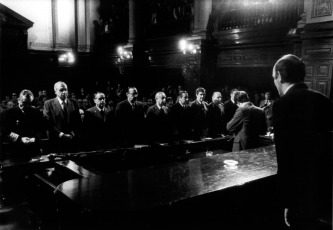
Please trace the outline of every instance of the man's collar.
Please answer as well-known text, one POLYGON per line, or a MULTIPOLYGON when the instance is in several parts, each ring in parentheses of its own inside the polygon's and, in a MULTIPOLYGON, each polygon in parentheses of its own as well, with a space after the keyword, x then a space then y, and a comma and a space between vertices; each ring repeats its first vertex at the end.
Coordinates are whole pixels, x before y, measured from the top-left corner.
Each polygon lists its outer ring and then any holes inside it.
MULTIPOLYGON (((58 97, 57 98, 60 104, 62 104, 62 100, 58 97)), ((67 98, 63 101, 66 103, 67 103, 67 98)))
POLYGON ((98 112, 102 111, 105 111, 105 108, 101 109, 97 106, 95 107, 100 111, 98 112))
POLYGON ((179 100, 179 104, 183 107, 186 105, 184 104, 182 104, 179 100))
POLYGON ((131 102, 127 99, 127 100, 131 106, 136 103, 135 102, 135 100, 133 103, 131 102))
POLYGON ((289 91, 289 89, 293 87, 296 83, 292 83, 294 84, 290 84, 286 89, 285 88, 284 95, 289 91))

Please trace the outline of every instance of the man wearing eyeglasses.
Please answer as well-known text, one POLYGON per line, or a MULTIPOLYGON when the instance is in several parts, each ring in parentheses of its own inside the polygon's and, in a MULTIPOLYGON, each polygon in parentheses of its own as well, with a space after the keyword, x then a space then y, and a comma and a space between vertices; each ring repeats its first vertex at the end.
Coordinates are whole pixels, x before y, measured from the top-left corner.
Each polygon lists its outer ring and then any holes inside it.
POLYGON ((117 137, 120 147, 132 147, 136 144, 140 144, 144 143, 145 137, 145 111, 143 103, 137 100, 138 96, 138 90, 132 86, 128 88, 126 93, 127 99, 124 100, 118 103, 116 107, 115 113, 118 133, 117 137))

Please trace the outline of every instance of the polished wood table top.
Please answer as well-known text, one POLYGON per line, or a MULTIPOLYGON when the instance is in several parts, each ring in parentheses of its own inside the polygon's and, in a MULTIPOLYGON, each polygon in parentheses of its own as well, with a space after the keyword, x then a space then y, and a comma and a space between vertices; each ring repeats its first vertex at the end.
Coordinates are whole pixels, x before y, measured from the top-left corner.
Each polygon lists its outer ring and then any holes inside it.
POLYGON ((76 205, 85 210, 94 211, 135 211, 170 205, 176 202, 203 195, 242 185, 249 182, 276 175, 277 171, 277 166, 275 150, 275 145, 254 149, 220 154, 220 150, 216 150, 206 156, 176 163, 159 165, 108 174, 104 174, 66 181, 58 186, 55 194, 76 205), (223 162, 226 160, 233 160, 239 162, 235 167, 228 166, 223 162))

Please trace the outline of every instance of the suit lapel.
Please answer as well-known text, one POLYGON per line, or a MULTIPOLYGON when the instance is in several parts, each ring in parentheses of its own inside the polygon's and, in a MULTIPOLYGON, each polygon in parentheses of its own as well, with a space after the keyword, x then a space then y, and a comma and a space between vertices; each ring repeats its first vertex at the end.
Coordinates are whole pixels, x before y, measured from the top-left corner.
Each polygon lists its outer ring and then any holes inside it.
POLYGON ((58 99, 56 97, 53 101, 53 105, 55 109, 55 112, 56 110, 58 114, 59 113, 64 120, 64 114, 62 108, 58 99))

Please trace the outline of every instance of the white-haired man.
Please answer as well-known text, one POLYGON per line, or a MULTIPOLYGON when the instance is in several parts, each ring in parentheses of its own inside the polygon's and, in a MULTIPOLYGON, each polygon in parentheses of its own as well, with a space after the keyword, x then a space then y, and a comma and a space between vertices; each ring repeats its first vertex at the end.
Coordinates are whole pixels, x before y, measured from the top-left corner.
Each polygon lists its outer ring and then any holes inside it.
POLYGON ((49 137, 51 144, 51 151, 60 152, 69 152, 76 151, 77 149, 76 141, 81 132, 79 132, 82 123, 77 102, 73 100, 68 98, 68 88, 66 83, 60 81, 54 84, 54 89, 56 96, 55 98, 48 100, 44 103, 44 107, 43 114, 47 121, 48 125, 49 137))

